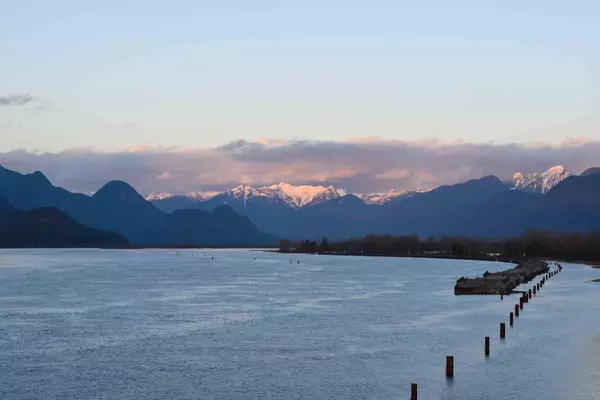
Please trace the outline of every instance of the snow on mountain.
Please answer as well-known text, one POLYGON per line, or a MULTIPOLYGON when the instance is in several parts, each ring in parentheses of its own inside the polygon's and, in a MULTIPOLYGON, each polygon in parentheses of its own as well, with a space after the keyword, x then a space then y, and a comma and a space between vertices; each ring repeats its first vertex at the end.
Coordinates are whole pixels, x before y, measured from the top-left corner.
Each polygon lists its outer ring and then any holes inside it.
POLYGON ((303 185, 296 186, 285 183, 278 184, 256 188, 244 185, 240 185, 233 189, 227 190, 221 194, 230 196, 236 199, 245 201, 255 197, 264 197, 284 202, 294 208, 298 208, 319 203, 324 201, 341 197, 345 192, 340 189, 337 189, 331 186, 328 187, 303 185))
POLYGON ((550 168, 546 171, 542 173, 536 173, 524 174, 519 172, 514 174, 509 180, 505 181, 514 190, 519 190, 540 193, 545 193, 565 179, 572 175, 563 165, 559 165, 550 168))
POLYGON ((280 183, 275 185, 267 186, 258 189, 259 191, 272 198, 278 198, 282 200, 293 207, 299 208, 304 206, 317 204, 325 201, 342 197, 345 193, 343 190, 332 187, 302 185, 296 186, 285 183, 280 183))
POLYGON ((148 201, 163 200, 174 196, 174 194, 163 192, 152 192, 154 193, 150 193, 145 199, 148 201))
POLYGON ((401 191, 397 191, 393 189, 386 193, 379 193, 357 194, 357 196, 367 204, 382 205, 399 198, 406 197, 406 198, 414 196, 415 194, 422 193, 429 191, 428 189, 405 190, 401 191))
POLYGON ((217 191, 211 191, 203 192, 197 191, 195 192, 190 192, 185 194, 185 196, 193 200, 198 201, 205 201, 221 193, 217 191))
POLYGON ((180 194, 176 194, 164 192, 154 192, 149 194, 145 199, 148 201, 152 201, 163 200, 177 196, 183 196, 191 199, 197 201, 205 201, 211 198, 220 193, 221 192, 212 191, 214 192, 192 192, 180 194))
POLYGON ((324 201, 339 198, 346 194, 344 190, 330 186, 292 185, 282 182, 282 183, 256 188, 246 185, 241 184, 234 188, 226 190, 222 192, 193 192, 182 194, 176 194, 161 192, 154 192, 147 196, 146 200, 151 201, 164 200, 176 196, 184 196, 196 201, 200 202, 208 200, 218 195, 228 197, 246 202, 249 199, 257 197, 264 197, 283 202, 295 208, 317 204, 324 201))
MULTIPOLYGON (((221 196, 243 201, 245 203, 252 198, 262 197, 285 203, 294 208, 300 208, 321 203, 329 200, 341 198, 347 194, 345 190, 331 186, 293 185, 281 182, 282 183, 255 188, 251 186, 241 184, 234 188, 219 192, 214 191, 210 192, 191 192, 183 194, 176 194, 161 192, 155 192, 146 197, 146 200, 151 201, 165 200, 177 196, 184 196, 195 201, 200 202, 206 201, 216 196, 221 196)), ((399 198, 404 197, 410 197, 416 194, 428 191, 430 189, 422 189, 398 191, 393 189, 386 193, 354 194, 367 204, 382 205, 399 198)))

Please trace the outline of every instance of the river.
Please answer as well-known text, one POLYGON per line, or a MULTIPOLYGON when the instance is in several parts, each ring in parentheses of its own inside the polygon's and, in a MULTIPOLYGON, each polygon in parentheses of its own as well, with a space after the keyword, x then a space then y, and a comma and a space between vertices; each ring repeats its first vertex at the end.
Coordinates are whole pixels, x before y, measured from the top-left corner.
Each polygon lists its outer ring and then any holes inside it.
POLYGON ((246 250, 185 250, 181 256, 174 250, 0 250, 0 398, 4 400, 29 399, 382 399, 409 399, 411 382, 419 384, 419 399, 599 399, 600 386, 600 284, 588 281, 600 277, 600 270, 564 263, 564 271, 549 281, 527 305, 511 329, 507 320, 518 296, 453 296, 453 287, 457 277, 505 269, 507 264, 458 260, 354 257, 278 254, 246 250), (455 357, 455 379, 448 381, 443 373, 447 354, 455 357), (490 358, 484 358, 484 336, 492 337, 490 358), (507 322, 507 339, 499 340, 499 322, 507 322))

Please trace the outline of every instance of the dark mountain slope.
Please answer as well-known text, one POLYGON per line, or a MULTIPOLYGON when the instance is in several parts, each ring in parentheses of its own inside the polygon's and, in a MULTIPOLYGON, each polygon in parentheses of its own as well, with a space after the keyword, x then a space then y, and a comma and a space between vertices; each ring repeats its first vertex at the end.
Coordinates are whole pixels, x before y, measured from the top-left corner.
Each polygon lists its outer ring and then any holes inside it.
POLYGON ((4 196, 16 207, 23 210, 44 207, 55 207, 81 223, 91 227, 119 233, 137 245, 149 245, 153 246, 181 244, 180 239, 186 237, 186 244, 199 246, 208 244, 231 245, 255 244, 268 245, 277 242, 273 236, 263 234, 256 230, 239 230, 239 226, 243 226, 248 222, 240 215, 194 213, 188 214, 185 219, 178 215, 166 214, 144 199, 127 183, 119 181, 110 181, 92 197, 71 193, 64 189, 54 186, 40 173, 23 175, 0 167, 0 196, 4 196))
POLYGON ((455 232, 474 209, 495 195, 506 191, 506 187, 497 177, 489 176, 479 179, 471 180, 464 183, 448 186, 442 186, 432 191, 416 195, 400 203, 383 206, 386 217, 381 226, 376 232, 380 233, 401 234, 410 234, 415 233, 421 236, 438 236, 455 232))
POLYGON ((204 243, 208 245, 220 246, 224 245, 233 246, 260 246, 277 243, 278 239, 274 236, 261 233, 247 216, 242 216, 227 206, 216 207, 212 212, 191 209, 174 211, 170 216, 169 223, 165 226, 172 242, 183 245, 187 245, 191 243, 204 243), (203 229, 194 229, 199 220, 203 222, 203 229))
POLYGON ((7 248, 54 247, 70 247, 121 248, 129 246, 129 242, 122 236, 114 233, 90 228, 75 221, 67 215, 54 208, 50 207, 33 209, 29 211, 22 211, 10 206, 7 200, 0 196, 0 247, 7 248))
POLYGON ((585 176, 571 176, 560 183, 544 195, 528 194, 516 191, 512 191, 498 194, 474 209, 472 213, 466 217, 462 226, 456 233, 472 237, 503 238, 520 235, 530 230, 543 230, 567 233, 577 233, 600 232, 600 174, 593 174, 585 176))
POLYGON ((462 236, 486 238, 502 238, 522 235, 528 228, 536 226, 535 216, 537 208, 543 199, 543 195, 539 193, 533 193, 514 190, 511 190, 497 194, 473 209, 472 213, 468 215, 454 234, 462 236))
POLYGON ((535 213, 536 225, 537 229, 545 229, 560 232, 587 232, 600 231, 600 174, 593 174, 586 176, 573 176, 562 182, 546 194, 535 213))
POLYGON ((600 167, 591 167, 593 168, 589 168, 583 172, 580 176, 585 177, 595 174, 596 174, 600 173, 600 167))
POLYGON ((194 208, 194 205, 201 202, 199 202, 183 195, 177 195, 163 199, 151 200, 150 202, 156 207, 162 211, 169 213, 181 209, 194 208))
MULTIPOLYGON (((166 233, 164 226, 169 223, 169 215, 159 210, 152 204, 139 195, 129 184, 121 181, 111 181, 102 187, 91 199, 95 207, 106 215, 103 221, 90 221, 96 226, 121 233, 137 243, 150 244, 159 244, 166 241, 170 241, 166 233)), ((88 214, 78 216, 84 221, 90 217, 88 214)))

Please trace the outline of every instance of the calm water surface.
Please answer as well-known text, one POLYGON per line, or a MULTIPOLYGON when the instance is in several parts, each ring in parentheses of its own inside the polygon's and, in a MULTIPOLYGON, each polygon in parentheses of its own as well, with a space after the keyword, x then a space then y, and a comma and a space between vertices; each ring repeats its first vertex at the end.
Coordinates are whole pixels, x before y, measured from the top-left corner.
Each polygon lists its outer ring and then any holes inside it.
POLYGON ((547 283, 538 297, 529 303, 504 342, 499 340, 499 322, 505 322, 518 297, 474 296, 453 296, 453 286, 457 277, 505 268, 499 263, 417 259, 335 257, 302 255, 292 257, 253 251, 203 251, 194 256, 178 256, 172 251, 26 250, 0 251, 0 399, 390 399, 408 399, 411 381, 419 384, 419 399, 600 399, 600 284, 586 282, 600 276, 600 270, 566 264, 564 272, 547 283), (455 380, 448 381, 444 378, 445 355, 455 355, 455 380), (484 336, 492 336, 491 358, 483 357, 484 336))

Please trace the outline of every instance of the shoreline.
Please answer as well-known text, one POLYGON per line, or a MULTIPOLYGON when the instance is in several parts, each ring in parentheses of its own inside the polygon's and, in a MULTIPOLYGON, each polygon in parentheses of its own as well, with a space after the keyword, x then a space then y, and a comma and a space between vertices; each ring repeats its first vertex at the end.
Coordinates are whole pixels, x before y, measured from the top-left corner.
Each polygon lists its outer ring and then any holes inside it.
POLYGON ((265 252, 274 253, 285 255, 301 254, 308 255, 318 255, 350 257, 378 257, 401 258, 415 258, 438 259, 463 260, 476 261, 483 261, 498 262, 512 264, 518 264, 521 262, 531 260, 525 257, 517 258, 512 258, 480 257, 457 256, 445 255, 405 255, 383 254, 353 254, 343 253, 321 252, 316 253, 294 252, 282 252, 278 250, 265 250, 265 252))
POLYGON ((462 256, 418 254, 420 255, 406 255, 384 254, 356 254, 325 252, 314 253, 298 252, 283 252, 276 250, 265 250, 265 252, 278 253, 283 255, 288 254, 326 255, 339 256, 372 257, 384 257, 407 258, 447 259, 452 260, 486 261, 514 264, 518 264, 525 261, 537 260, 542 261, 555 261, 559 262, 583 265, 596 269, 600 269, 600 261, 568 260, 558 258, 538 257, 517 257, 513 258, 499 257, 474 257, 462 256))

